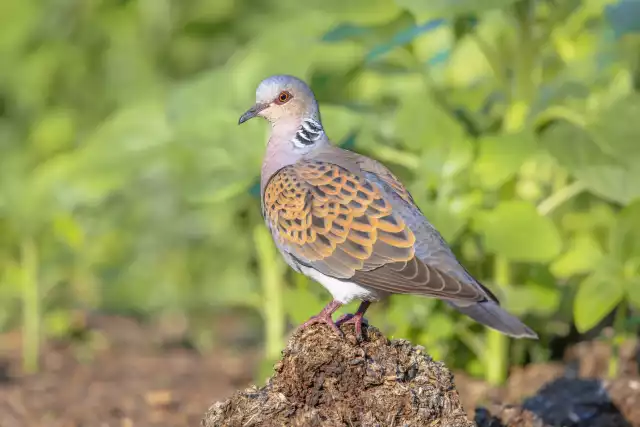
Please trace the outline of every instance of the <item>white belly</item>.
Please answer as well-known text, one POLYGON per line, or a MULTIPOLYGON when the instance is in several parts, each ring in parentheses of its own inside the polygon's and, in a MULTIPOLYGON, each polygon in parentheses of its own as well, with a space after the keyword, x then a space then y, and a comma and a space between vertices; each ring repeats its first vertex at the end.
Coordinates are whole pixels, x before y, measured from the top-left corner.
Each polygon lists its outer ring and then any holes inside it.
POLYGON ((318 271, 305 266, 299 266, 302 273, 324 286, 332 295, 335 300, 343 304, 347 304, 353 300, 372 301, 376 301, 385 297, 388 293, 364 287, 352 282, 336 279, 325 275, 318 271))

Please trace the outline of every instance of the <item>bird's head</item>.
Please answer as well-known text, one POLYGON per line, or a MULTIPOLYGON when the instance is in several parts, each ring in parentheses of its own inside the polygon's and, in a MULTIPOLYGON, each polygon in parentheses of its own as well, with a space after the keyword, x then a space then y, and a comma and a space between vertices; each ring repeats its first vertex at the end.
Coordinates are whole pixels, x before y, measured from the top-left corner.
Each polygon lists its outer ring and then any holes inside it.
POLYGON ((313 93, 305 82, 295 77, 287 75, 275 75, 267 78, 260 83, 256 91, 256 103, 239 118, 239 125, 256 116, 260 116, 266 119, 273 124, 283 119, 301 120, 307 118, 319 119, 318 106, 313 93))

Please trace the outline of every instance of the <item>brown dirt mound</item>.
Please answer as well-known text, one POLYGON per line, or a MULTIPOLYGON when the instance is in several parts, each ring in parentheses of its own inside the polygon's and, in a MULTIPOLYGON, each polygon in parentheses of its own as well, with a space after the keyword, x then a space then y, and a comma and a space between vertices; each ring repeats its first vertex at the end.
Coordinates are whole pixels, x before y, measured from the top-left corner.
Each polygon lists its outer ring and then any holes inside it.
POLYGON ((453 382, 453 376, 443 363, 434 361, 419 347, 415 347, 405 340, 389 340, 373 327, 366 328, 368 338, 360 344, 356 343, 352 325, 344 326, 345 338, 338 337, 325 326, 316 326, 294 333, 285 349, 281 360, 275 367, 275 374, 262 389, 254 387, 235 394, 228 401, 215 403, 209 410, 202 422, 204 427, 233 426, 416 426, 420 425, 458 427, 470 427, 475 425, 466 417, 453 382))

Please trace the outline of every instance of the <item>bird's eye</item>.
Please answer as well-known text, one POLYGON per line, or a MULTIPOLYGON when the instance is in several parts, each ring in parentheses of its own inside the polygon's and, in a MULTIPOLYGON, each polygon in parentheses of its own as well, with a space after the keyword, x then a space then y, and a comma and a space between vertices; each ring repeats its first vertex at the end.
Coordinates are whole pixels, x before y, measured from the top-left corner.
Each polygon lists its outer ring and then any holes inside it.
POLYGON ((286 91, 282 91, 278 96, 277 99, 277 103, 282 104, 286 103, 287 102, 291 99, 291 95, 290 93, 286 91))

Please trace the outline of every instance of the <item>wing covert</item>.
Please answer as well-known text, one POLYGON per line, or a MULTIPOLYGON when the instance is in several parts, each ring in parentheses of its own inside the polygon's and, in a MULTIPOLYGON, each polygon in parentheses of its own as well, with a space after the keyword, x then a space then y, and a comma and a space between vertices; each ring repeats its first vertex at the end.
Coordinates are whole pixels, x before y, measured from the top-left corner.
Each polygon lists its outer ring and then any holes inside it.
POLYGON ((414 255, 415 236, 400 217, 393 213, 390 205, 373 185, 338 166, 324 162, 305 161, 283 168, 271 178, 265 189, 264 196, 265 216, 276 239, 291 254, 304 263, 310 265, 324 273, 337 278, 350 278, 359 270, 376 268, 389 262, 410 260, 414 255))
MULTIPOLYGON (((401 215, 395 211, 378 186, 340 166, 324 161, 305 160, 284 168, 274 174, 265 187, 263 206, 266 220, 278 244, 299 262, 334 278, 345 279, 386 292, 397 293, 414 293, 455 300, 478 301, 486 299, 481 289, 469 283, 464 283, 432 266, 427 265, 416 257, 414 246, 416 237, 401 215)), ((397 180, 392 180, 393 184, 405 193, 408 201, 411 197, 397 180)))

